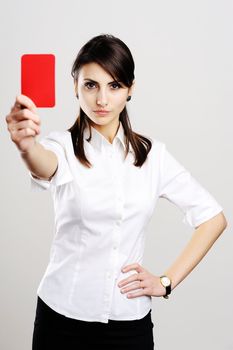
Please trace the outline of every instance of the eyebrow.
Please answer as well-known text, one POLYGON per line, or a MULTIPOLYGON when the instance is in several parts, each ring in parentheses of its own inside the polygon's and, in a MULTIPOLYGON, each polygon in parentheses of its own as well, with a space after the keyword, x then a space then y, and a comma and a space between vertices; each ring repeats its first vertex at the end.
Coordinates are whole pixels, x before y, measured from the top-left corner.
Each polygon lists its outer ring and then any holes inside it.
MULTIPOLYGON (((84 80, 86 80, 90 81, 94 83, 97 83, 98 85, 98 82, 94 80, 89 78, 85 78, 84 80)), ((120 83, 116 80, 113 81, 108 83, 109 84, 116 83, 114 82, 120 83)))

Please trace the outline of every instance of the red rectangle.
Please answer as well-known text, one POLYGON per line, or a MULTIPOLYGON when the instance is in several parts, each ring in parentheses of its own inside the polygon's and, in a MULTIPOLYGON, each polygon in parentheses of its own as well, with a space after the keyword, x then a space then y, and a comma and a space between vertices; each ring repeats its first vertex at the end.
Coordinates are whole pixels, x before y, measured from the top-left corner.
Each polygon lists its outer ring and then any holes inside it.
POLYGON ((21 58, 21 93, 29 97, 34 102, 37 107, 55 107, 55 56, 52 54, 24 54, 21 58))

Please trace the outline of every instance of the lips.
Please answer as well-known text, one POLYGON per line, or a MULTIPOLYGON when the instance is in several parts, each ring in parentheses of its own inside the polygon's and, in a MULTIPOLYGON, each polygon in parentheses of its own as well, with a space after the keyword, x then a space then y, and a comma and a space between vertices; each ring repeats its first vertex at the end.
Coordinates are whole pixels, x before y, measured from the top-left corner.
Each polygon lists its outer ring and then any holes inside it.
POLYGON ((98 110, 94 111, 95 113, 101 115, 105 115, 109 113, 109 111, 103 110, 98 110))
POLYGON ((93 112, 99 112, 108 113, 110 111, 104 110, 96 110, 93 112))

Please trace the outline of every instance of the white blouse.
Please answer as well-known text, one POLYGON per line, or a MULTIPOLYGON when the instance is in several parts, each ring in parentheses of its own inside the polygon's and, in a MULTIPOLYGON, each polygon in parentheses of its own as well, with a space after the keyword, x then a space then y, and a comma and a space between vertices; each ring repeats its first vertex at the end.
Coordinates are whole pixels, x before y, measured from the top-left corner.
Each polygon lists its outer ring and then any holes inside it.
POLYGON ((131 320, 143 318, 152 307, 152 296, 130 298, 120 292, 119 281, 135 273, 135 269, 125 273, 120 270, 123 266, 138 262, 143 266, 143 259, 146 227, 151 218, 158 199, 162 197, 175 204, 184 214, 183 222, 194 228, 224 210, 208 191, 202 187, 180 163, 168 152, 164 143, 151 137, 152 147, 145 162, 141 168, 133 166, 134 159, 131 145, 130 152, 124 162, 125 137, 123 127, 121 123, 112 144, 92 126, 92 138, 90 142, 86 141, 89 136, 88 127, 84 132, 84 150, 89 161, 94 165, 90 169, 81 164, 74 154, 71 135, 68 131, 53 131, 39 141, 45 148, 53 151, 58 157, 58 168, 51 181, 35 179, 29 171, 31 182, 31 190, 51 190, 54 205, 55 221, 54 237, 51 247, 49 263, 38 288, 37 293, 44 302, 55 311, 68 317, 80 320, 106 323, 110 320, 131 320))

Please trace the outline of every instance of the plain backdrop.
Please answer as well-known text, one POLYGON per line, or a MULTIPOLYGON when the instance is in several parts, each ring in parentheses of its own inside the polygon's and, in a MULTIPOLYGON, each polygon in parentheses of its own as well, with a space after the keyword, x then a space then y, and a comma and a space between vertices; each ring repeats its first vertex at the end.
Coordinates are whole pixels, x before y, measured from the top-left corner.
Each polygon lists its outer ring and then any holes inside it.
MULTIPOLYGON (((5 118, 20 91, 20 57, 26 53, 53 53, 56 57, 56 107, 38 109, 42 124, 41 133, 38 140, 53 130, 66 130, 76 119, 79 108, 78 101, 75 97, 71 69, 72 64, 80 48, 92 37, 104 33, 112 34, 123 40, 131 50, 135 61, 136 86, 132 99, 127 105, 133 129, 145 135, 155 137, 166 143, 169 150, 218 201, 223 207, 228 223, 227 228, 201 262, 173 292, 169 300, 162 298, 153 298, 153 316, 155 349, 194 350, 198 349, 227 350, 233 349, 232 325, 233 321, 232 244, 232 182, 233 176, 232 161, 233 139, 232 135, 233 27, 233 2, 229 0, 163 1, 93 1, 87 0, 49 1, 9 0, 0 4, 0 116, 1 145, 0 149, 1 179, 0 262, 0 348, 4 350, 18 349, 23 350, 31 349, 31 343, 36 303, 36 291, 48 263, 50 246, 53 236, 53 205, 50 192, 46 191, 38 193, 31 192, 29 175, 16 147, 10 138, 5 118)), ((177 207, 165 200, 160 199, 147 229, 147 236, 144 267, 156 275, 162 274, 173 262, 192 236, 193 230, 182 222, 183 215, 177 207)))

